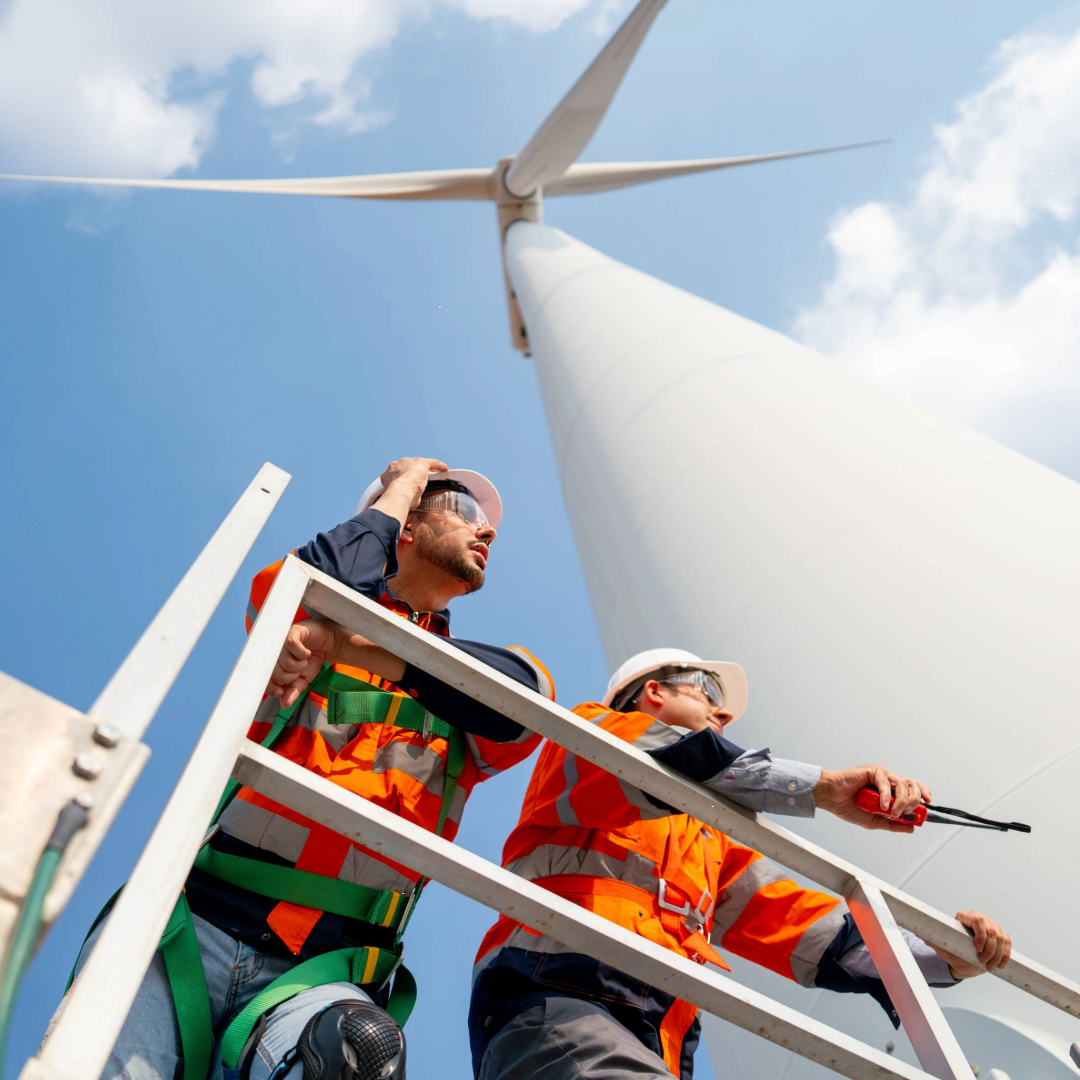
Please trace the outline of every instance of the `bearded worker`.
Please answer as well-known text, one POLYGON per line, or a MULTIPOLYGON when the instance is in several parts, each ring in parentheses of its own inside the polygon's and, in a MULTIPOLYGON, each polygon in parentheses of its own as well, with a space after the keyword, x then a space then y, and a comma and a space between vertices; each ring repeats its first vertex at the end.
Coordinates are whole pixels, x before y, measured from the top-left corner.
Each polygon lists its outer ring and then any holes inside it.
MULTIPOLYGON (((227 793, 103 1075, 108 1080, 226 1079, 389 1080, 405 1077, 405 1045, 401 1028, 415 998, 415 983, 400 965, 402 935, 424 883, 417 874, 245 787, 227 793)), ((249 734, 282 756, 451 841, 473 786, 526 758, 541 740, 536 735, 328 620, 312 617, 300 608, 249 734)), ((535 691, 555 697, 547 671, 529 653, 449 637, 447 606, 453 599, 481 588, 503 507, 495 487, 477 472, 451 470, 434 458, 394 460, 364 494, 355 517, 296 551, 297 557, 535 691)), ((248 613, 249 631, 279 571, 280 561, 255 576, 248 613)), ((91 934, 80 958, 81 966, 97 934, 91 934)))
MULTIPOLYGON (((533 773, 518 824, 504 847, 503 866, 681 956, 729 969, 718 948, 752 961, 808 987, 870 994, 900 1023, 853 920, 836 897, 801 887, 759 854, 550 742, 545 743, 533 773)), ((502 916, 488 932, 477 955, 469 1021, 474 1070, 479 1080, 626 1080, 691 1080, 700 1027, 697 1007, 502 916)), ((878 787, 881 808, 901 817, 931 792, 876 765, 834 772, 772 757, 768 750, 744 751, 724 737, 725 728, 740 716, 747 699, 746 679, 739 665, 706 661, 680 650, 661 649, 633 656, 613 677, 602 702, 579 705, 574 712, 688 777, 755 811, 811 816, 821 806, 858 825, 913 831, 913 826, 858 810, 854 799, 864 785, 878 787)), ((985 970, 903 933, 928 983, 947 987, 985 970)), ((972 910, 956 917, 972 931, 980 961, 988 971, 1006 966, 1011 940, 993 921, 972 910)))

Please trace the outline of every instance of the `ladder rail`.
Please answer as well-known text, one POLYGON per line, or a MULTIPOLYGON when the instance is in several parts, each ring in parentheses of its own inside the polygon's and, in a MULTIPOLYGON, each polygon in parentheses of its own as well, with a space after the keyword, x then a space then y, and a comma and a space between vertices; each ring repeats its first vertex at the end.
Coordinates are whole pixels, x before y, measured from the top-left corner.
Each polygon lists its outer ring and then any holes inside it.
POLYGON ((943 1080, 971 1080, 971 1067, 918 966, 913 955, 879 889, 868 881, 857 879, 847 898, 848 906, 921 1064, 928 1073, 943 1080))
POLYGON ((292 477, 271 463, 264 463, 181 579, 89 710, 86 715, 0 673, 0 726, 10 733, 2 821, 9 827, 32 806, 38 809, 36 819, 20 829, 0 859, 0 968, 5 960, 9 935, 60 805, 75 797, 90 809, 90 822, 69 843, 45 902, 42 923, 47 928, 65 907, 150 754, 140 740, 292 477), (34 739, 20 750, 16 732, 32 730, 34 739))
POLYGON ((90 708, 90 716, 117 729, 125 739, 139 741, 186 662, 257 537, 292 477, 269 461, 263 465, 90 708))
MULTIPOLYGON (((319 612, 373 641, 408 662, 611 773, 841 896, 847 896, 858 879, 880 890, 897 923, 929 942, 977 964, 978 958, 969 931, 951 917, 796 834, 730 801, 655 761, 648 755, 480 662, 433 635, 423 631, 319 571, 306 566, 312 584, 304 601, 306 610, 319 612)), ((991 974, 1071 1015, 1080 1017, 1080 985, 1014 950, 1008 966, 991 974)))
MULTIPOLYGON (((966 1061, 897 926, 973 962, 978 960, 969 931, 943 913, 802 838, 730 802, 389 611, 294 557, 288 556, 179 783, 40 1056, 28 1062, 22 1080, 97 1080, 119 1033, 210 820, 219 793, 230 775, 305 815, 569 945, 629 971, 732 1022, 856 1080, 873 1078, 958 1080, 967 1073, 966 1061), (846 898, 926 1071, 917 1070, 714 972, 709 972, 378 807, 245 739, 299 604, 328 617, 530 729, 846 898)), ((1015 952, 1007 968, 994 974, 1072 1015, 1080 1017, 1080 985, 1015 952)))
POLYGON ((705 968, 488 861, 322 779, 252 742, 242 748, 233 776, 261 793, 334 830, 467 896, 567 945, 638 977, 644 981, 855 1080, 928 1080, 928 1074, 745 986, 715 969, 705 968))
POLYGON ((66 1001, 62 1015, 33 1063, 33 1071, 56 1080, 78 1077, 97 1080, 105 1066, 195 858, 220 795, 227 782, 270 677, 277 656, 303 596, 308 580, 298 560, 293 559, 279 574, 185 770, 66 1001))

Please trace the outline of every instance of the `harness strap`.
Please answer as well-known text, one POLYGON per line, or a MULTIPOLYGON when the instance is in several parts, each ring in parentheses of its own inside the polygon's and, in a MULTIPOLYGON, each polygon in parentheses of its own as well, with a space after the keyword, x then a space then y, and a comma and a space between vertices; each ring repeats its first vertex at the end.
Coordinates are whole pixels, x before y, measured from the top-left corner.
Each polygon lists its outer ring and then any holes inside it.
MULTIPOLYGON (((193 866, 212 876, 264 896, 395 929, 399 943, 426 880, 419 880, 407 904, 399 892, 376 889, 283 866, 225 854, 204 843, 193 866)), ((370 946, 336 950, 301 962, 259 993, 227 1028, 222 1040, 223 1065, 232 1069, 261 1014, 306 989, 332 982, 382 986, 397 972, 385 1010, 403 1027, 414 1008, 417 994, 415 978, 401 963, 400 947, 395 951, 370 946)), ((435 717, 409 695, 393 693, 341 674, 327 664, 295 703, 279 711, 261 746, 271 748, 310 693, 328 697, 328 721, 337 724, 386 723, 448 740, 441 810, 435 832, 441 836, 466 758, 466 741, 459 729, 435 717)), ((208 990, 194 924, 186 896, 181 893, 159 945, 165 963, 180 1032, 184 1080, 207 1080, 214 1037, 208 990)), ((243 785, 231 780, 223 793, 213 818, 214 824, 243 785)), ((104 919, 119 893, 119 889, 99 913, 90 932, 104 919)))
POLYGON ((402 894, 395 891, 378 889, 293 868, 223 853, 205 844, 196 856, 193 867, 217 879, 269 898, 301 905, 385 927, 396 928, 405 907, 402 894))
POLYGON ((678 938, 682 947, 728 971, 732 970, 700 931, 691 931, 679 914, 661 907, 658 895, 645 889, 614 879, 584 875, 567 874, 549 876, 533 879, 533 883, 566 898, 579 903, 578 897, 587 896, 610 897, 630 900, 641 909, 659 920, 664 929, 678 938))
MULTIPOLYGON (((314 957, 295 966, 264 989, 244 1008, 226 1030, 221 1041, 222 1062, 225 1068, 235 1069, 241 1053, 258 1019, 262 1014, 307 989, 335 982, 346 982, 361 986, 377 985, 380 989, 397 970, 386 1011, 403 1027, 416 1003, 416 980, 400 963, 400 955, 392 951, 373 947, 358 947, 337 950, 314 957)), ((192 1080, 187 1074, 185 1061, 185 1080, 192 1080)))
POLYGON ((182 893, 173 911, 159 946, 165 963, 179 1028, 183 1061, 183 1080, 207 1080, 214 1037, 208 990, 198 942, 186 896, 182 893))

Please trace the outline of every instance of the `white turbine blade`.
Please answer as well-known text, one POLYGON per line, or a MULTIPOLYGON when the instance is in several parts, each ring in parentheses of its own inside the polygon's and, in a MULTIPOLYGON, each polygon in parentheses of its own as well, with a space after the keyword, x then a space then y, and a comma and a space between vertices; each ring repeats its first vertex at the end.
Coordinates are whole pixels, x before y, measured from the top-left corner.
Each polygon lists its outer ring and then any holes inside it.
POLYGON ((524 196, 560 177, 587 145, 605 113, 650 26, 667 0, 640 0, 623 24, 573 87, 541 125, 507 171, 504 184, 513 195, 524 196))
POLYGON ((669 178, 732 167, 855 149, 882 144, 890 140, 877 141, 831 147, 749 156, 664 162, 645 162, 578 164, 571 165, 561 177, 544 186, 544 196, 589 194, 603 192, 669 178))
POLYGON ((434 200, 464 199, 471 200, 491 199, 490 186, 492 169, 460 169, 390 174, 319 178, 252 180, 163 180, 31 176, 0 174, 0 180, 146 188, 324 196, 350 198, 434 200))

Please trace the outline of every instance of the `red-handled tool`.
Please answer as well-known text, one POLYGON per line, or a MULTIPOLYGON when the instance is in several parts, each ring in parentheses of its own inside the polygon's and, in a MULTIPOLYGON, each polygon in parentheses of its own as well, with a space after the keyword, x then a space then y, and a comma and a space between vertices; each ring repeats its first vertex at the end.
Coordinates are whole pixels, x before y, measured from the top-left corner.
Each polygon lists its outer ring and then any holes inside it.
MULTIPOLYGON (((959 810, 925 802, 915 807, 913 811, 899 819, 895 819, 914 826, 920 826, 927 822, 1003 831, 1031 832, 1031 826, 1022 823, 994 821, 959 810), (957 817, 964 820, 950 820, 957 817)), ((857 807, 869 813, 885 817, 890 817, 889 811, 881 809, 879 792, 875 788, 865 787, 857 794, 855 802, 857 807)))

